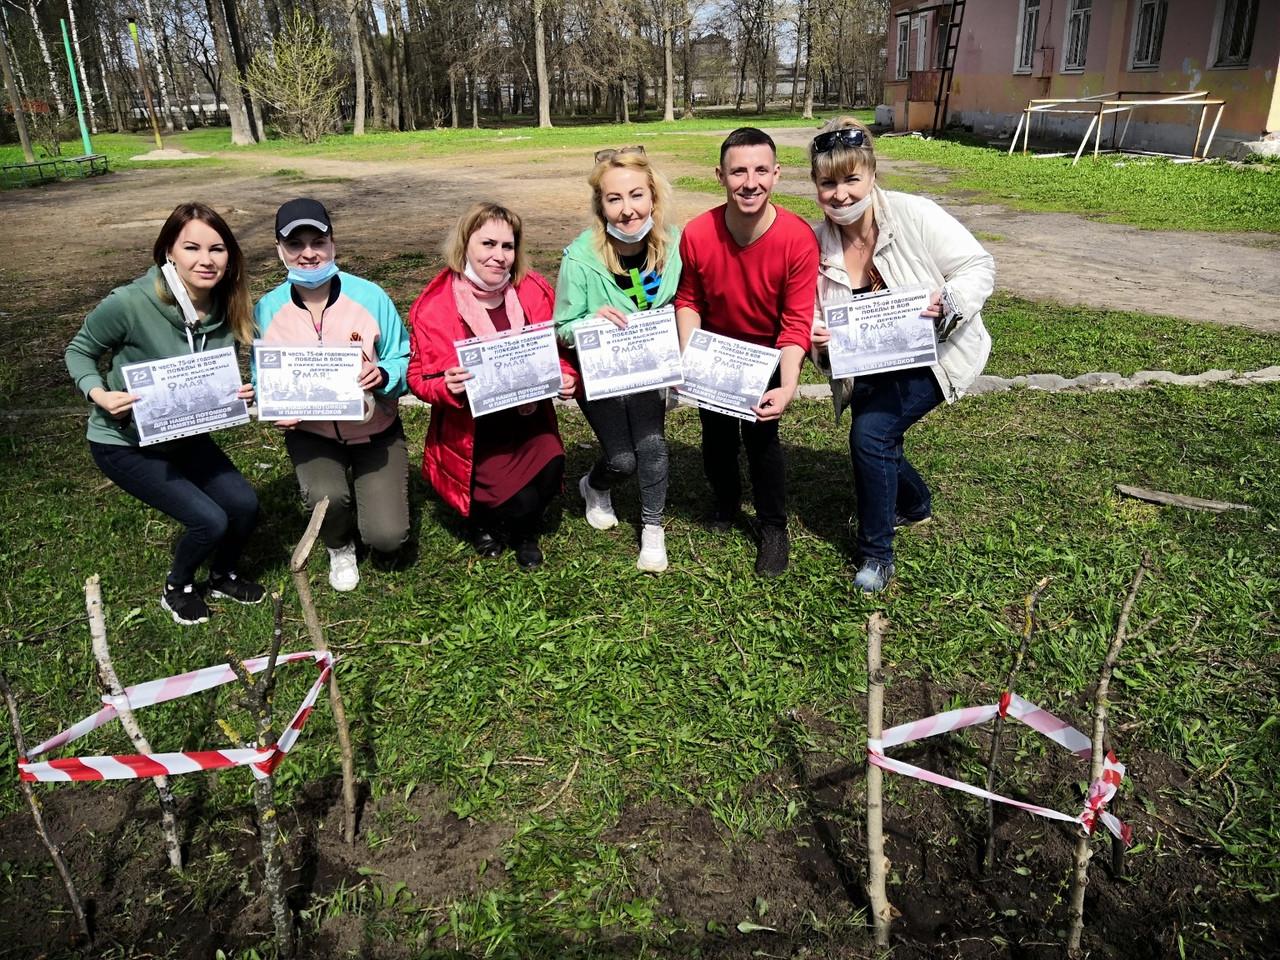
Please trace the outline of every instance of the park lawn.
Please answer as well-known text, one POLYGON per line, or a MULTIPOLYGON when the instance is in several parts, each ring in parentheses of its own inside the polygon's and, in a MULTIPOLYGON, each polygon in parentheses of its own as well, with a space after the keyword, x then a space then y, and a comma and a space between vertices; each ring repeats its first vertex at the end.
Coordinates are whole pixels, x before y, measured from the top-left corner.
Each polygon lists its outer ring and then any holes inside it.
MULTIPOLYGON (((1127 647, 1112 687, 1113 742, 1119 754, 1167 754, 1187 785, 1157 798, 1140 782, 1123 788, 1140 834, 1129 872, 1180 862, 1175 833, 1142 810, 1172 803, 1186 831, 1211 838, 1218 890, 1177 894, 1207 904, 1224 891, 1269 903, 1280 895, 1276 754, 1280 751, 1276 531, 1280 516, 1280 387, 1221 387, 1084 395, 1017 392, 972 399, 936 412, 912 432, 907 450, 935 488, 935 523, 899 537, 899 583, 878 601, 851 592, 847 520, 852 508, 845 441, 826 404, 797 402, 786 419, 794 545, 792 571, 776 582, 752 577, 753 549, 742 532, 718 539, 700 524, 703 496, 696 415, 682 408, 668 418, 672 455, 668 574, 646 578, 635 572, 635 486, 616 495, 622 526, 603 534, 586 526, 571 495, 545 541, 547 566, 521 575, 510 556, 479 563, 458 536, 458 525, 416 482, 413 491, 417 561, 396 572, 365 564, 360 590, 340 597, 327 589, 320 560, 312 577, 332 644, 345 656, 338 669, 360 751, 356 766, 386 810, 429 788, 441 792, 459 817, 509 825, 501 881, 486 892, 427 904, 377 878, 310 906, 309 925, 345 911, 361 917, 372 946, 417 942, 497 957, 562 957, 566 945, 627 935, 641 947, 696 933, 640 891, 633 851, 609 830, 636 808, 708 812, 729 845, 772 834, 804 818, 808 798, 788 773, 797 738, 818 740, 854 766, 863 757, 864 619, 877 608, 890 617, 888 722, 907 720, 893 685, 927 680, 949 698, 936 708, 992 701, 1002 685, 1023 595, 1044 575, 1054 578, 1040 606, 1044 622, 1018 688, 1029 699, 1084 725, 1083 702, 1141 554, 1150 550, 1155 566, 1135 605, 1135 626, 1159 618, 1127 647), (1118 499, 1117 481, 1247 503, 1256 511, 1215 516, 1118 499)), ((155 603, 175 528, 104 482, 85 453, 79 417, 12 422, 1 439, 9 474, 0 494, 6 536, 0 556, 5 611, 0 663, 21 697, 29 737, 43 738, 92 710, 97 699, 81 592, 85 576, 101 572, 119 672, 132 683, 222 661, 227 646, 249 656, 267 645, 267 607, 220 609, 207 627, 178 629, 155 603)), ((287 580, 286 558, 305 521, 279 434, 256 424, 219 437, 262 496, 264 520, 247 565, 272 586, 287 580)), ((221 746, 217 717, 248 724, 223 693, 148 710, 148 732, 158 748, 221 746)), ((322 704, 276 779, 286 800, 339 769, 330 711, 322 704)), ((195 903, 247 881, 224 852, 240 841, 210 828, 217 857, 193 866, 181 897, 195 903)), ((201 791, 207 825, 248 802, 248 775, 179 778, 181 795, 201 791)), ((592 439, 577 411, 561 411, 571 482, 591 464, 592 439)), ((863 934, 805 922, 783 932, 815 944, 816 956, 863 934)), ((286 715, 311 679, 310 669, 283 670, 277 708, 286 715)), ((1190 955, 1211 955, 1216 929, 1189 916, 1183 934, 1190 955)), ((1029 784, 1037 799, 1066 810, 1077 802, 1068 783, 1029 784)), ((120 732, 107 728, 84 741, 84 752, 129 752, 120 732)), ((890 779, 889 823, 909 821, 911 791, 890 779)), ((425 432, 426 411, 406 414, 411 451, 425 432)), ((364 836, 370 855, 394 827, 379 820, 364 836)), ((291 608, 287 648, 305 648, 305 631, 291 608)), ((971 806, 951 795, 945 801, 976 823, 971 806)), ((0 801, 11 812, 20 801, 8 790, 0 801)), ((16 759, 5 738, 0 766, 16 759)))

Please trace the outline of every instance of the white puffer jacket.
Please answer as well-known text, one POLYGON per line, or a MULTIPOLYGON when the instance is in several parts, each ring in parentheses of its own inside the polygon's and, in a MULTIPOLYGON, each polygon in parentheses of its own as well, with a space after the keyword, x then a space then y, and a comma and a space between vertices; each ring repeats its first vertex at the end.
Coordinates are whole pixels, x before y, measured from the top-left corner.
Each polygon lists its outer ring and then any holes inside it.
MULTIPOLYGON (((985 366, 992 344, 982 320, 981 310, 994 288, 995 267, 993 258, 964 226, 931 199, 873 187, 873 214, 879 231, 873 256, 875 266, 889 289, 922 284, 938 290, 945 286, 963 319, 947 340, 938 344, 939 362, 930 366, 948 403, 961 398, 985 366)), ((818 301, 815 305, 815 327, 822 325, 821 305, 849 299, 852 288, 845 265, 839 227, 824 218, 813 226, 820 245, 818 301)), ((837 420, 852 394, 852 379, 831 382, 837 420)), ((825 348, 814 348, 813 357, 819 368, 830 375, 825 348)))

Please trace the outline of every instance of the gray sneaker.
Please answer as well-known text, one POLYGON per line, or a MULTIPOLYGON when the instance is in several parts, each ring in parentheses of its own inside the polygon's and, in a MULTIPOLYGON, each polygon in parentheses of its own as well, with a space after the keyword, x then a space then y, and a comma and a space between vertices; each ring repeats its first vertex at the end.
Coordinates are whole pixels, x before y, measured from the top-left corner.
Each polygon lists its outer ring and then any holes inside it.
POLYGON ((876 593, 885 589, 894 576, 895 566, 891 563, 887 564, 872 560, 864 562, 854 577, 854 584, 865 593, 876 593))

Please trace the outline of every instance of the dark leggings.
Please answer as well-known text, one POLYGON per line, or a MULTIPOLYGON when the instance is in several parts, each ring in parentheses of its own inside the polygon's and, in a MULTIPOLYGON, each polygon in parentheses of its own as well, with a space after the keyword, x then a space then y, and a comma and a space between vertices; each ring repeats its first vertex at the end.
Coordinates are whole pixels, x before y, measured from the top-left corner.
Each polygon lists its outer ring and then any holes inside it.
POLYGON ((665 398, 662 391, 655 390, 642 393, 593 401, 580 400, 579 404, 601 444, 603 455, 590 471, 588 483, 596 490, 609 490, 633 474, 639 477, 642 524, 661 526, 668 487, 668 450, 664 434, 665 398))
POLYGON ((225 573, 234 571, 242 550, 257 523, 258 500, 254 489, 207 434, 144 447, 89 443, 92 458, 105 475, 125 492, 183 524, 186 529, 176 544, 168 582, 177 586, 193 583, 197 569, 208 559, 212 572, 225 573))
POLYGON ((560 492, 565 468, 565 456, 559 455, 550 460, 529 483, 499 505, 472 504, 471 520, 474 530, 504 531, 513 542, 537 538, 545 509, 552 499, 560 492))

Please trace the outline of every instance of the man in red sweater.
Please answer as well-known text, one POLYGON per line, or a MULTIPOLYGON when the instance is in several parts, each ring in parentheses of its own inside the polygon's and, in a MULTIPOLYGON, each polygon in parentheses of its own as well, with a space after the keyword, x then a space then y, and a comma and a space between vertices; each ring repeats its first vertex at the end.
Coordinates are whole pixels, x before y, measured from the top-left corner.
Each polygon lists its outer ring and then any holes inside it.
POLYGON ((778 435, 779 420, 796 392, 801 366, 810 343, 819 255, 815 234, 803 219, 770 203, 770 194, 780 174, 774 141, 760 129, 740 127, 722 143, 716 175, 726 193, 726 203, 695 218, 686 227, 679 243, 683 267, 675 301, 682 350, 694 329, 702 328, 732 338, 782 349, 780 366, 755 411, 758 420, 753 423, 700 408, 704 468, 715 499, 712 528, 727 530, 735 520, 742 499, 738 467, 739 435, 747 453, 760 537, 755 569, 762 576, 777 576, 786 570, 790 558, 785 495, 785 463, 778 435))

